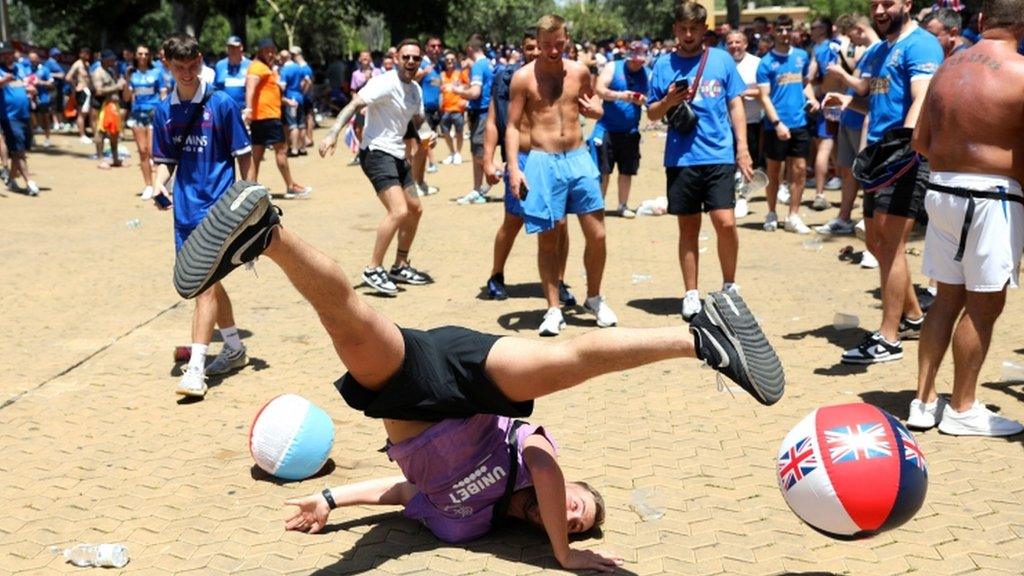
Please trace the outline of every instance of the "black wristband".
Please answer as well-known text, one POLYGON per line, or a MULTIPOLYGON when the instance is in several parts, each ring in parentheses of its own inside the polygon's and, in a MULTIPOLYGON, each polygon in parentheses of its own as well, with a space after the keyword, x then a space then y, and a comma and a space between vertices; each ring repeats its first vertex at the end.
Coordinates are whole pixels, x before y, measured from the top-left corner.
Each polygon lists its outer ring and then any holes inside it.
POLYGON ((326 501, 328 505, 330 510, 336 509, 337 505, 331 493, 330 488, 326 488, 322 491, 322 495, 326 501))

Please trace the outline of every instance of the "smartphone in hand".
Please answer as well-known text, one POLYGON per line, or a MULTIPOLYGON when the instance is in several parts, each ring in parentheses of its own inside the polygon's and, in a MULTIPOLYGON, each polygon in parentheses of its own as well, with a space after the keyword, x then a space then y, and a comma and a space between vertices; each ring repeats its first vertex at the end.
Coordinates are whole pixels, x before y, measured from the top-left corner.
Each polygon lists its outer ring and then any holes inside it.
POLYGON ((156 205, 161 209, 168 209, 172 204, 171 199, 163 192, 161 191, 153 195, 153 200, 156 205))

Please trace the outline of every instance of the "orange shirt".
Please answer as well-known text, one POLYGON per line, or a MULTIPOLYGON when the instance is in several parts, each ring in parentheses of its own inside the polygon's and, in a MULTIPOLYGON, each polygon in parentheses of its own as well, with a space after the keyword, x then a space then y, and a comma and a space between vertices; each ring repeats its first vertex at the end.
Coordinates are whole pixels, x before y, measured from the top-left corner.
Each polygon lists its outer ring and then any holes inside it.
POLYGON ((255 89, 252 114, 250 118, 254 120, 281 119, 281 88, 279 84, 279 75, 277 71, 271 69, 261 61, 256 58, 250 65, 247 71, 247 76, 258 76, 260 80, 255 89))
POLYGON ((449 112, 461 112, 465 110, 467 103, 463 98, 451 91, 451 86, 459 84, 465 87, 469 87, 469 76, 467 68, 460 70, 453 70, 450 74, 446 71, 441 71, 441 86, 442 94, 441 111, 446 113, 449 112))

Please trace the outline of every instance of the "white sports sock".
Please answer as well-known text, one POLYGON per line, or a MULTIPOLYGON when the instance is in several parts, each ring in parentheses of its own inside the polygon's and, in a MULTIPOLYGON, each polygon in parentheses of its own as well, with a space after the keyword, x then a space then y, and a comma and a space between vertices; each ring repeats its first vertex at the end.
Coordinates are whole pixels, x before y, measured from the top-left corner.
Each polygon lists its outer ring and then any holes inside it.
POLYGON ((225 345, 235 350, 241 349, 242 345, 237 328, 233 326, 230 327, 222 328, 219 331, 223 340, 225 345))
POLYGON ((208 344, 193 343, 191 347, 191 355, 189 363, 189 369, 197 368, 201 370, 205 370, 205 359, 207 354, 208 344))

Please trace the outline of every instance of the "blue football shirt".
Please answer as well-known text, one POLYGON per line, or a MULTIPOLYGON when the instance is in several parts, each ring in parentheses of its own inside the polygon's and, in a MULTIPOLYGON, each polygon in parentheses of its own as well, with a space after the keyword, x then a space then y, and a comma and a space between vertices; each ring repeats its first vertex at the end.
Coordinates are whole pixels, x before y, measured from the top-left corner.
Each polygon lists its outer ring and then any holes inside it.
POLYGON ((243 57, 239 64, 235 65, 230 64, 228 59, 224 58, 217 62, 215 66, 215 78, 214 85, 215 89, 222 91, 229 95, 237 103, 240 109, 245 107, 245 90, 246 74, 251 61, 247 58, 243 57))
MULTIPOLYGON (((51 101, 51 88, 39 86, 37 86, 37 100, 40 105, 48 105, 51 101)), ((37 79, 41 81, 50 81, 53 79, 50 70, 44 63, 40 63, 34 72, 37 79)))
POLYGON ((481 93, 479 98, 468 102, 467 110, 478 112, 486 112, 489 106, 493 80, 493 69, 489 61, 486 58, 482 57, 472 64, 470 72, 470 85, 477 85, 481 86, 481 93))
POLYGON ((441 77, 436 68, 442 64, 438 62, 428 62, 426 57, 421 63, 421 69, 431 67, 431 70, 421 78, 420 82, 422 90, 423 100, 423 104, 425 111, 434 111, 438 110, 440 101, 440 91, 441 77))
POLYGON ((194 110, 210 87, 203 83, 191 101, 181 103, 176 90, 157 105, 153 125, 152 153, 154 162, 176 166, 174 190, 174 211, 175 227, 188 228, 197 226, 217 199, 235 182, 235 156, 246 154, 251 150, 250 138, 242 121, 240 110, 231 97, 220 91, 213 91, 194 127, 185 134, 185 128, 194 110))
POLYGON ((943 61, 943 51, 937 39, 922 28, 914 26, 911 31, 903 34, 893 43, 883 41, 870 48, 858 65, 864 78, 869 80, 869 117, 867 143, 871 144, 880 140, 887 130, 902 126, 912 103, 911 83, 916 80, 930 79, 943 61))
MULTIPOLYGON (((770 86, 770 99, 781 122, 790 128, 800 128, 806 126, 807 122, 804 107, 808 101, 804 92, 804 79, 808 73, 810 65, 809 57, 806 51, 798 48, 791 48, 787 54, 780 54, 773 49, 763 56, 757 70, 756 81, 758 86, 770 86)), ((766 128, 772 128, 766 113, 764 121, 766 128)))
POLYGON ((19 120, 28 120, 30 116, 30 102, 27 90, 23 81, 18 75, 18 70, 14 68, 0 67, 0 79, 10 75, 14 75, 14 80, 3 85, 3 106, 5 114, 8 119, 19 120))
MULTIPOLYGON (((714 48, 710 50, 700 85, 691 105, 699 120, 696 128, 685 136, 672 129, 668 130, 664 159, 664 166, 669 167, 720 164, 731 164, 735 162, 733 134, 728 102, 741 96, 746 87, 740 76, 733 59, 727 52, 714 48)), ((674 82, 686 78, 692 85, 702 56, 684 58, 673 52, 661 57, 654 63, 647 100, 652 104, 663 99, 674 82)))
MULTIPOLYGON (((640 106, 627 101, 616 100, 604 102, 604 114, 598 122, 609 132, 623 133, 621 132, 634 133, 638 132, 641 110, 640 106)), ((621 91, 636 92, 647 94, 649 87, 646 69, 642 67, 634 72, 629 70, 625 60, 618 60, 605 65, 614 66, 614 73, 608 88, 613 91, 621 91)))
POLYGON ((132 110, 143 112, 151 110, 160 102, 160 91, 163 87, 163 76, 160 71, 150 67, 145 71, 135 69, 130 78, 130 87, 133 94, 132 110))
POLYGON ((289 62, 280 68, 279 72, 283 90, 283 96, 286 98, 296 100, 301 103, 302 97, 301 83, 305 75, 303 68, 298 64, 294 62, 289 62))

